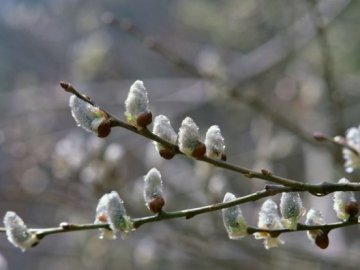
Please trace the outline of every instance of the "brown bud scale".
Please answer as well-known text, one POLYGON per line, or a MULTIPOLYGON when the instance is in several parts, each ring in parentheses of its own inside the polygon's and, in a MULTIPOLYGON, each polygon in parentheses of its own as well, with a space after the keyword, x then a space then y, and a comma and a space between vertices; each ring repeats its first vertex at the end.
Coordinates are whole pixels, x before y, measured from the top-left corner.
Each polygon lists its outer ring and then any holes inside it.
POLYGON ((327 248, 329 244, 329 240, 328 235, 327 233, 326 233, 323 232, 319 233, 315 239, 315 243, 318 247, 322 249, 326 249, 327 248))
POLYGON ((163 207, 165 203, 164 199, 162 197, 158 197, 153 199, 148 203, 148 207, 151 212, 155 213, 159 213, 161 212, 163 207))
POLYGON ((359 207, 357 203, 358 202, 350 202, 345 205, 345 212, 351 216, 352 217, 354 217, 358 215, 359 211, 359 207))
POLYGON ((206 151, 206 147, 204 143, 200 142, 199 142, 198 146, 193 150, 192 155, 193 157, 198 159, 203 157, 205 155, 206 151))
POLYGON ((146 112, 142 114, 137 117, 137 124, 139 127, 143 127, 144 128, 148 126, 148 125, 152 123, 152 113, 150 112, 146 112))
POLYGON ((160 156, 164 158, 165 159, 169 160, 173 158, 175 154, 173 150, 168 148, 164 149, 159 150, 159 152, 160 156))
POLYGON ((97 133, 98 137, 103 138, 107 137, 110 134, 111 130, 111 122, 109 120, 105 120, 101 122, 97 129, 97 133))

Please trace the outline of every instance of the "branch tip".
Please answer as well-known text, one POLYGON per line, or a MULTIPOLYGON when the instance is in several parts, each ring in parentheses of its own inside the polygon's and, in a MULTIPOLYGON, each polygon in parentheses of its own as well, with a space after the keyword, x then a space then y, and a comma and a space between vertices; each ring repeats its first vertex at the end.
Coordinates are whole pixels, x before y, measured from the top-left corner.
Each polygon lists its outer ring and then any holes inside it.
POLYGON ((327 136, 324 134, 320 132, 314 132, 313 134, 313 138, 316 140, 322 142, 320 141, 325 141, 327 140, 327 136))
POLYGON ((70 83, 64 81, 60 81, 60 85, 66 92, 70 92, 69 90, 72 88, 70 83))

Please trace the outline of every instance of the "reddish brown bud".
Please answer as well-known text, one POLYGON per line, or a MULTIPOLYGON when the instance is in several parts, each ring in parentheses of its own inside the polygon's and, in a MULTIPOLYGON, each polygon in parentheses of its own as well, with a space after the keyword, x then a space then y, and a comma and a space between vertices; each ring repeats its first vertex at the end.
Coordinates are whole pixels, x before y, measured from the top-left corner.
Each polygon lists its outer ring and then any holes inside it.
POLYGON ((345 205, 345 212, 351 216, 349 217, 354 217, 358 215, 359 211, 359 207, 357 203, 358 202, 351 201, 345 205))
POLYGON ((102 213, 103 214, 101 214, 97 216, 97 220, 103 223, 106 223, 107 221, 108 220, 106 215, 102 213))
POLYGON ((165 159, 169 160, 173 158, 175 154, 173 150, 168 148, 164 149, 159 150, 159 152, 160 156, 164 158, 165 159))
POLYGON ((69 89, 71 85, 69 83, 62 81, 60 81, 60 85, 65 91, 69 91, 67 90, 69 89))
POLYGON ((329 240, 328 235, 327 233, 322 232, 318 234, 315 239, 315 243, 318 247, 322 249, 326 249, 327 248, 329 244, 329 240))
POLYGON ((152 123, 152 114, 151 112, 147 112, 142 114, 137 117, 137 125, 144 128, 150 124, 152 123))
POLYGON ((326 139, 326 137, 323 133, 319 132, 314 132, 313 134, 313 138, 318 141, 325 141, 326 139))
POLYGON ((222 161, 226 161, 227 159, 227 155, 224 153, 221 154, 221 159, 222 161))
POLYGON ((204 143, 200 142, 199 142, 198 146, 192 151, 192 155, 193 157, 198 159, 203 157, 205 155, 206 151, 206 147, 204 143))
POLYGON ((264 169, 261 169, 261 173, 266 176, 270 176, 271 174, 268 170, 264 169))
POLYGON ((157 197, 153 199, 148 203, 148 208, 149 208, 151 212, 155 213, 159 213, 161 212, 163 207, 165 203, 164 199, 161 197, 157 197))
POLYGON ((101 122, 97 129, 97 133, 98 137, 103 138, 107 137, 110 134, 111 130, 111 122, 109 120, 105 120, 101 122))

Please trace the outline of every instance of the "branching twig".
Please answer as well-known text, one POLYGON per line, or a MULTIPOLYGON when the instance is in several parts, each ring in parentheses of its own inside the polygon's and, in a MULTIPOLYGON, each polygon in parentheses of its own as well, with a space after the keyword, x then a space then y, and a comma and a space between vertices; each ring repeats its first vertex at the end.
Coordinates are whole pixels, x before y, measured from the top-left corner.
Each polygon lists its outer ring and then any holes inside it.
MULTIPOLYGON (((237 100, 253 108, 256 112, 260 112, 272 121, 290 132, 303 141, 314 146, 321 146, 314 141, 309 134, 302 129, 299 125, 280 114, 269 106, 256 95, 250 95, 238 91, 244 84, 252 79, 254 79, 272 66, 271 63, 261 72, 252 77, 243 78, 238 82, 232 85, 230 84, 221 77, 211 73, 199 71, 193 64, 182 57, 172 49, 166 47, 152 38, 148 36, 139 28, 134 25, 134 23, 127 19, 119 20, 113 17, 112 13, 106 12, 103 17, 103 21, 108 24, 119 28, 132 36, 151 50, 155 52, 171 63, 188 73, 194 76, 210 80, 214 80, 222 85, 228 91, 224 91, 229 95, 229 100, 237 100)), ((329 79, 325 80, 329 83, 328 88, 335 95, 331 94, 334 104, 342 105, 341 101, 335 98, 337 93, 333 74, 332 65, 327 66, 325 61, 331 61, 330 50, 324 49, 329 47, 326 34, 323 42, 324 62, 323 60, 325 77, 329 79)), ((335 10, 330 9, 330 16, 333 19, 337 16, 350 5, 351 1, 341 3, 337 3, 335 10)), ((302 32, 300 25, 308 23, 308 19, 306 15, 300 21, 291 26, 292 32, 300 32, 299 34, 306 35, 302 32)), ((325 33, 326 28, 329 24, 322 23, 320 31, 325 33)), ((266 43, 270 45, 274 41, 279 39, 279 36, 266 43)), ((324 1, 320 3, 324 7, 328 4, 324 1)), ((300 39, 309 41, 313 35, 310 37, 300 39)), ((258 53, 254 53, 255 59, 259 59, 258 53)), ((279 48, 281 44, 275 47, 276 52, 279 48)), ((316 8, 320 13, 320 4, 316 8)), ((260 51, 264 51, 261 45, 260 51)), ((276 60, 273 65, 277 64, 276 60)), ((341 130, 337 132, 340 134, 341 130)), ((289 51, 285 56, 290 53, 289 51)))
MULTIPOLYGON (((201 207, 169 212, 160 212, 159 214, 140 218, 135 218, 131 220, 134 228, 136 229, 145 224, 160 221, 185 217, 187 220, 197 215, 212 212, 253 201, 272 196, 283 192, 300 191, 286 187, 276 186, 266 186, 265 189, 259 191, 236 199, 232 201, 213 204, 201 207)), ((58 227, 37 229, 33 228, 28 230, 35 233, 38 239, 41 239, 48 235, 71 232, 80 231, 100 229, 110 229, 109 224, 75 224, 64 222, 58 227)), ((272 230, 263 229, 255 227, 248 227, 247 230, 250 235, 256 232, 265 232, 278 234, 297 231, 318 230, 329 231, 334 229, 358 224, 358 219, 350 219, 344 222, 331 223, 322 225, 310 226, 302 224, 298 224, 297 229, 293 230, 284 229, 272 230)), ((6 232, 5 228, 0 228, 0 233, 6 232)))
POLYGON ((339 136, 333 137, 327 135, 319 132, 315 132, 313 135, 314 138, 319 141, 327 141, 333 144, 342 148, 346 148, 348 149, 356 155, 359 156, 360 154, 357 149, 352 146, 353 145, 348 144, 347 140, 343 137, 339 136))
MULTIPOLYGON (((303 191, 307 191, 318 196, 323 196, 335 191, 360 191, 360 183, 342 184, 337 184, 324 182, 320 184, 310 184, 286 178, 274 175, 266 170, 259 172, 242 167, 230 164, 230 163, 214 159, 204 156, 204 157, 197 159, 215 166, 239 173, 249 178, 255 178, 264 180, 291 188, 303 191)), ((158 142, 167 147, 174 149, 175 153, 182 154, 179 150, 178 146, 170 143, 164 140, 147 129, 148 128, 139 129, 119 119, 102 108, 98 107, 109 115, 112 127, 120 126, 149 139, 158 142)), ((76 95, 78 97, 84 101, 97 106, 90 98, 77 91, 71 84, 63 82, 59 83, 64 89, 66 91, 76 95)))
POLYGON ((182 57, 177 53, 154 39, 147 36, 142 30, 137 27, 128 19, 119 20, 113 17, 110 13, 106 13, 103 17, 104 22, 113 26, 119 27, 122 30, 134 37, 151 50, 157 53, 169 62, 180 68, 191 75, 215 82, 228 90, 223 92, 228 95, 230 100, 235 99, 253 108, 256 112, 260 112, 271 120, 290 132, 303 141, 311 145, 320 146, 311 137, 311 135, 306 133, 296 124, 274 110, 264 102, 256 95, 251 95, 238 91, 242 87, 243 83, 237 83, 233 85, 230 84, 221 77, 212 73, 199 71, 193 64, 182 57))

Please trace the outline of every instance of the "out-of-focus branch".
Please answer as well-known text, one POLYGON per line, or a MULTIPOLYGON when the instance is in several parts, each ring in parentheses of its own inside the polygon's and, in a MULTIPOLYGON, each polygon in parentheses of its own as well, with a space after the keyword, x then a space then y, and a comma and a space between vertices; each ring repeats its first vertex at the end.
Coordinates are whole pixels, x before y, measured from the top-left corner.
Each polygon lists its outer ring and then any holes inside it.
POLYGON ((181 57, 177 53, 158 42, 148 36, 131 22, 127 19, 118 20, 108 13, 103 16, 103 20, 107 23, 113 26, 118 27, 122 30, 128 33, 149 48, 163 57, 169 62, 182 69, 191 75, 213 81, 221 85, 226 89, 225 94, 229 95, 229 98, 234 99, 246 104, 251 107, 257 112, 260 112, 280 126, 291 132, 293 134, 300 139, 312 145, 319 146, 311 137, 311 135, 306 133, 292 121, 291 121, 271 108, 256 95, 245 94, 237 90, 242 87, 238 83, 232 86, 222 78, 214 74, 201 72, 190 62, 181 57))
MULTIPOLYGON (((286 60, 293 55, 293 50, 299 51, 304 48, 311 41, 316 37, 316 31, 315 31, 309 14, 306 14, 293 24, 288 27, 284 32, 278 34, 263 44, 238 58, 235 57, 234 63, 230 64, 229 69, 237 71, 236 76, 239 79, 238 86, 242 86, 250 81, 253 81, 270 69, 286 60), (294 46, 288 47, 289 37, 288 33, 291 33, 291 36, 296 38, 293 42, 294 46)), ((350 8, 352 3, 357 2, 352 0, 333 0, 335 1, 321 0, 317 6, 318 10, 322 13, 326 20, 323 25, 325 27, 329 27, 336 18, 350 8)))
MULTIPOLYGON (((285 117, 269 106, 256 95, 251 95, 238 91, 243 85, 246 79, 242 78, 238 83, 232 86, 222 78, 214 74, 201 72, 190 62, 181 57, 174 51, 164 46, 160 43, 149 37, 140 29, 127 19, 119 20, 113 17, 111 13, 105 13, 103 17, 104 22, 113 26, 118 27, 123 31, 128 33, 146 46, 166 59, 166 60, 194 76, 206 79, 214 80, 225 88, 227 93, 231 99, 235 99, 248 105, 258 112, 260 112, 277 124, 290 132, 303 141, 311 145, 320 146, 312 139, 311 135, 305 132, 294 122, 285 117)), ((330 9, 329 13, 334 16, 346 7, 348 5, 344 3, 336 10, 330 9)), ((258 53, 256 53, 254 58, 258 60, 253 63, 253 65, 258 65, 264 61, 257 58, 258 53)), ((267 66, 261 73, 265 71, 277 63, 279 59, 275 59, 272 65, 267 66)), ((295 29, 299 28, 299 22, 304 20, 301 20, 293 26, 295 29)), ((247 69, 252 69, 251 66, 247 65, 247 69)), ((252 80, 251 75, 246 80, 252 80)), ((285 54, 281 59, 286 57, 287 54, 285 54)), ((269 52, 270 56, 275 54, 269 52)), ((312 39, 307 37, 307 41, 312 39)), ((279 50, 279 47, 274 49, 279 50)), ((298 39, 302 40, 300 36, 298 39)), ((276 40, 277 38, 272 39, 276 40)))
POLYGON ((314 138, 319 141, 327 141, 333 144, 342 148, 346 148, 348 149, 356 155, 359 156, 360 154, 356 148, 349 144, 345 138, 340 136, 332 137, 328 135, 319 132, 315 132, 313 135, 314 138))
MULTIPOLYGON (((360 191, 360 183, 342 184, 337 184, 324 182, 320 184, 310 184, 286 178, 274 175, 270 172, 264 169, 260 172, 259 172, 225 162, 221 160, 217 160, 204 156, 197 159, 220 168, 239 173, 250 179, 255 178, 278 184, 301 191, 307 191, 312 194, 319 196, 323 196, 335 191, 360 191)), ((98 106, 88 97, 78 91, 70 84, 65 82, 61 82, 60 85, 66 91, 75 95, 84 101, 92 105, 96 106, 109 115, 112 128, 118 126, 124 128, 149 139, 160 143, 165 146, 171 149, 177 154, 182 154, 177 145, 169 143, 153 133, 146 128, 139 129, 121 120, 98 106)))
POLYGON ((328 99, 331 105, 331 109, 333 112, 334 117, 333 130, 336 134, 341 134, 344 130, 344 114, 343 116, 344 101, 343 97, 340 92, 336 81, 335 70, 335 66, 325 22, 323 15, 319 8, 317 4, 318 0, 306 0, 309 7, 309 11, 311 19, 315 28, 321 54, 321 61, 323 72, 324 81, 327 89, 327 93, 328 99))
POLYGON ((123 19, 119 20, 113 17, 113 15, 109 12, 105 12, 102 17, 103 22, 112 26, 117 27, 123 31, 129 34, 149 49, 155 52, 161 56, 169 62, 185 71, 190 74, 196 77, 207 77, 211 78, 215 75, 201 73, 193 64, 186 60, 171 49, 167 48, 153 38, 148 36, 129 19, 123 19))

